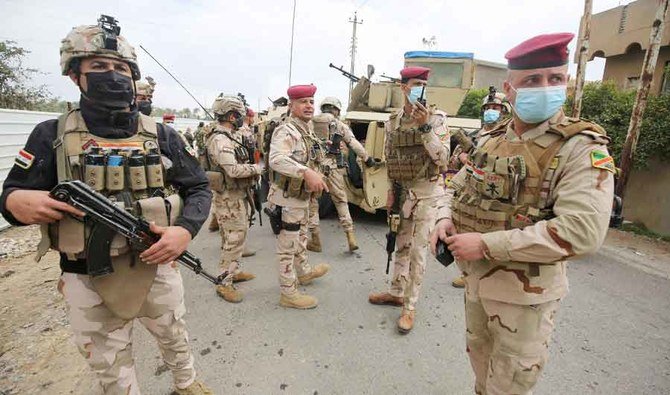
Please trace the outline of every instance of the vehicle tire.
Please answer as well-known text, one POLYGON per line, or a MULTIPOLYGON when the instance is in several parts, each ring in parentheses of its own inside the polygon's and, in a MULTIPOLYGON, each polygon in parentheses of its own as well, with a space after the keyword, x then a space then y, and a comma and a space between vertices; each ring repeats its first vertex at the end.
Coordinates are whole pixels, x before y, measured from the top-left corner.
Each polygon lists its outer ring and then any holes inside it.
POLYGON ((318 200, 319 204, 319 218, 326 218, 335 211, 335 207, 333 202, 329 193, 324 192, 318 200))

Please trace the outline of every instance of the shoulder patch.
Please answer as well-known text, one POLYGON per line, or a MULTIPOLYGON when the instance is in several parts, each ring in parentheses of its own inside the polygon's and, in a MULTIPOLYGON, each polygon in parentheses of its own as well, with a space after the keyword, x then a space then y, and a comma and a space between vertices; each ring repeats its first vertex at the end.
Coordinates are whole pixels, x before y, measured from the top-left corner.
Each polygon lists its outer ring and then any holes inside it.
POLYGON ((32 166, 34 159, 34 155, 30 153, 24 149, 20 150, 15 159, 15 164, 21 168, 25 170, 27 170, 32 166))
POLYGON ((615 175, 616 171, 613 158, 604 151, 600 150, 592 150, 590 154, 592 165, 595 168, 606 170, 611 172, 615 175))

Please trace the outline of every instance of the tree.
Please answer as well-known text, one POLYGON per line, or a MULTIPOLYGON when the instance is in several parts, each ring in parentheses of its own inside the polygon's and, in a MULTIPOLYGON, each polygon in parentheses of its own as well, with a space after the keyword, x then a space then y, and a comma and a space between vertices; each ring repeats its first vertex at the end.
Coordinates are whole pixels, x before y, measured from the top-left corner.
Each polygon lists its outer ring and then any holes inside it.
POLYGON ((489 94, 488 89, 479 89, 475 90, 470 90, 463 101, 456 115, 460 117, 473 118, 480 118, 481 114, 481 104, 485 96, 489 94))
POLYGON ((6 108, 30 110, 36 109, 39 104, 51 99, 50 94, 45 86, 33 87, 28 85, 32 77, 40 71, 30 68, 26 68, 23 64, 24 58, 30 52, 15 44, 16 42, 8 40, 0 41, 0 108, 6 108))

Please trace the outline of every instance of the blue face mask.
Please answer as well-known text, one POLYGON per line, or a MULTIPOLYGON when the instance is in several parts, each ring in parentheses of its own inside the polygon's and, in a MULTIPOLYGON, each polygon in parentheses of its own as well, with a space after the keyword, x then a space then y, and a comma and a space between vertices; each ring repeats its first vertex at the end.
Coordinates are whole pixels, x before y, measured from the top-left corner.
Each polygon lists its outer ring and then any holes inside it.
POLYGON ((525 123, 533 124, 542 122, 550 118, 560 110, 566 99, 566 85, 555 86, 532 88, 521 88, 517 90, 512 87, 516 92, 516 99, 513 108, 518 117, 525 123))
MULTIPOLYGON (((415 86, 410 89, 410 91, 408 95, 408 99, 411 104, 415 104, 421 96, 421 94, 424 88, 423 86, 415 86)), ((425 95, 424 98, 425 100, 425 95)))
POLYGON ((497 122, 500 117, 500 112, 499 110, 491 109, 487 109, 486 111, 485 109, 483 116, 483 120, 485 124, 489 124, 497 122))

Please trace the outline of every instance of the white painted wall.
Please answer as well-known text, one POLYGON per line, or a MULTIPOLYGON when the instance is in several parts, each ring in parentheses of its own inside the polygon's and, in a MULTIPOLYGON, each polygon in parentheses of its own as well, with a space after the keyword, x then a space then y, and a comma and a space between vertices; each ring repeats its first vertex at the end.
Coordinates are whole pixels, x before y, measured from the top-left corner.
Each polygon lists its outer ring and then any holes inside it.
MULTIPOLYGON (((14 163, 14 159, 19 151, 24 147, 29 135, 37 124, 44 121, 57 118, 60 114, 56 113, 4 109, 0 109, 0 193, 2 190, 2 185, 14 163)), ((180 118, 176 118, 175 122, 176 128, 185 131, 188 126, 194 133, 200 120, 180 118)), ((0 215, 0 230, 5 228, 10 225, 0 215)), ((154 117, 158 123, 162 122, 162 118, 154 117)))

